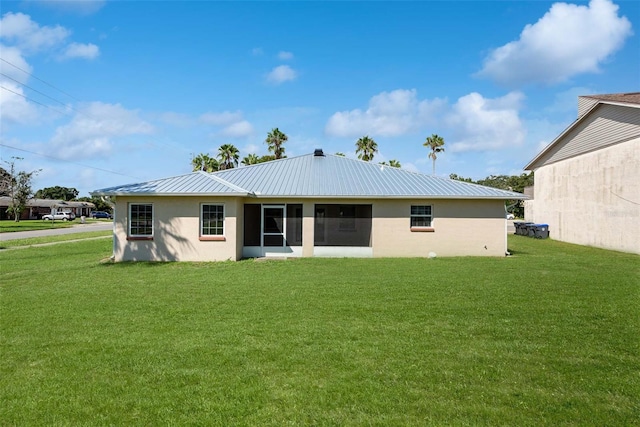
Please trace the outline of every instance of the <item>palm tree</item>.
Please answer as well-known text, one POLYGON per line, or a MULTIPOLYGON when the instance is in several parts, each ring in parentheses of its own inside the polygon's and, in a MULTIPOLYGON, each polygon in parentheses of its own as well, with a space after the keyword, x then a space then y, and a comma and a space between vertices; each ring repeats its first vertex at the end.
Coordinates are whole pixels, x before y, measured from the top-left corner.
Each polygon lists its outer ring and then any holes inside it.
POLYGON ((435 165, 437 154, 445 151, 444 147, 443 147, 445 143, 444 139, 436 134, 432 134, 432 136, 426 138, 426 142, 422 145, 428 147, 431 151, 428 156, 428 157, 432 159, 433 165, 433 170, 432 172, 435 176, 435 165))
POLYGON ((390 160, 388 161, 390 162, 380 162, 381 165, 384 165, 397 168, 401 168, 401 166, 400 162, 394 159, 390 160))
POLYGON ((356 145, 356 153, 358 154, 358 158, 364 161, 369 161, 373 160, 374 155, 378 152, 377 143, 371 138, 367 136, 364 136, 357 140, 356 145))
POLYGON ((336 152, 335 155, 338 156, 345 157, 345 154, 341 152, 336 152))
POLYGON ((243 165, 247 166, 257 164, 259 163, 259 157, 255 154, 250 154, 246 156, 245 156, 241 162, 243 165))
POLYGON ((214 172, 219 170, 219 165, 218 161, 214 158, 210 157, 207 153, 200 153, 192 159, 191 163, 192 165, 192 169, 194 172, 197 171, 214 172))
POLYGON ((285 158, 284 154, 285 150, 283 145, 288 139, 287 135, 282 132, 277 128, 273 128, 268 134, 265 142, 268 146, 268 151, 273 153, 276 159, 285 158))
POLYGON ((234 145, 230 144, 224 144, 219 147, 219 152, 218 156, 220 163, 220 169, 222 170, 234 168, 238 165, 239 155, 239 151, 234 145))

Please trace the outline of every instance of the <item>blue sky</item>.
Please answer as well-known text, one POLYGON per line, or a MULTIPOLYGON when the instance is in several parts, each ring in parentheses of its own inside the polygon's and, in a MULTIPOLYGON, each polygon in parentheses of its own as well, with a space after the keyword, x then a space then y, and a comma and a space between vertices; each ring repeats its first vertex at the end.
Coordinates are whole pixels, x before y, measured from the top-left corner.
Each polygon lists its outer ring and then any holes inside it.
POLYGON ((0 5, 0 155, 5 162, 16 156, 25 158, 16 164, 23 170, 42 169, 34 182, 34 190, 57 185, 77 188, 83 196, 96 189, 126 183, 144 181, 191 172, 190 157, 199 153, 216 154, 219 146, 228 142, 238 147, 242 155, 268 153, 264 138, 276 126, 290 137, 285 146, 288 157, 307 154, 320 147, 327 153, 342 152, 355 159, 355 141, 365 134, 375 139, 380 150, 373 161, 397 160, 408 170, 431 174, 428 152, 422 145, 426 137, 436 132, 446 140, 445 150, 436 161, 437 175, 455 174, 480 179, 492 174, 519 174, 526 163, 576 118, 578 95, 640 91, 640 2, 600 0, 585 2, 510 1, 336 2, 88 1, 3 1, 0 5))

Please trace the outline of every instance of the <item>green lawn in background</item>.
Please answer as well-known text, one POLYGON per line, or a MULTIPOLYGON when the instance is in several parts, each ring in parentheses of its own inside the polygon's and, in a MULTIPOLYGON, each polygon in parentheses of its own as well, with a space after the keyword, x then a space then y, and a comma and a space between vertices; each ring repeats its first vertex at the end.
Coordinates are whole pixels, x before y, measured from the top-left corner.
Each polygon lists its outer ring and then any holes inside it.
POLYGON ((0 252, 0 400, 0 418, 5 425, 319 425, 634 425, 640 417, 640 256, 516 236, 509 236, 510 258, 366 259, 311 259, 209 263, 110 263, 111 243, 109 239, 0 252))
MULTIPOLYGON (((80 219, 76 218, 74 221, 64 221, 58 220, 54 221, 34 220, 22 220, 18 222, 11 220, 6 220, 0 221, 0 233, 11 232, 28 231, 57 228, 68 228, 80 224, 80 219)), ((111 222, 111 220, 99 220, 86 218, 85 223, 111 222)))
POLYGON ((4 240, 0 240, 0 250, 9 248, 22 247, 20 248, 36 245, 51 244, 55 244, 63 242, 67 242, 86 239, 90 239, 102 237, 113 237, 113 231, 94 231, 88 232, 84 231, 80 233, 74 233, 54 236, 38 237, 33 237, 22 239, 4 240))

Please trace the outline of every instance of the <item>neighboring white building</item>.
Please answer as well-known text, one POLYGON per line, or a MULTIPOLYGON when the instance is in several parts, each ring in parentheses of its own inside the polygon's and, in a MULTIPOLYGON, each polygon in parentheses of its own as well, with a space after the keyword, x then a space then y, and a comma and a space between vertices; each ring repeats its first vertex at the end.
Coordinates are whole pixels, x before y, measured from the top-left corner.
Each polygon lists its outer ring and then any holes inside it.
POLYGON ((525 221, 549 224, 550 237, 561 241, 640 254, 640 93, 617 94, 582 96, 578 97, 578 118, 526 166, 525 170, 535 171, 534 199, 525 201, 525 221))
POLYGON ((92 195, 115 198, 114 257, 115 261, 198 261, 235 260, 248 257, 280 256, 291 257, 420 257, 439 256, 504 256, 507 250, 505 200, 527 198, 521 194, 438 177, 419 174, 392 167, 330 155, 317 150, 314 154, 277 160, 261 164, 211 173, 199 172, 142 183, 97 190, 92 195))

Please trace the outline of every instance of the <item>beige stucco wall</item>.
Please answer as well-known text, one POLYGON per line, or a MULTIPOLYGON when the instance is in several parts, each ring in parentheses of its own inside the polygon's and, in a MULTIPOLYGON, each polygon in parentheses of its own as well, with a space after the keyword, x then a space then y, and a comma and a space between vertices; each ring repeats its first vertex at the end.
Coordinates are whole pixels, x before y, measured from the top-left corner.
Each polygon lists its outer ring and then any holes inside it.
POLYGON ((243 210, 238 198, 174 197, 129 197, 117 196, 116 201, 116 215, 114 225, 114 257, 116 261, 191 261, 236 260, 241 257, 242 227, 238 226, 237 217, 243 210), (199 226, 200 204, 205 203, 223 203, 225 207, 225 241, 200 241, 199 226), (152 203, 154 216, 154 233, 153 240, 127 240, 128 222, 128 203, 152 203))
POLYGON ((567 242, 635 253, 640 253, 640 138, 626 142, 541 167, 535 171, 534 200, 525 202, 525 220, 540 223, 549 223, 550 238, 567 242))
MULTIPOLYGON (((371 238, 374 257, 427 257, 431 253, 441 256, 504 256, 506 251, 506 224, 503 200, 407 200, 385 199, 375 200, 349 199, 290 199, 287 203, 303 203, 303 256, 314 256, 314 204, 371 204, 373 217, 371 238), (410 229, 410 206, 423 205, 433 205, 433 232, 415 232, 410 229)), ((279 199, 182 197, 120 197, 116 198, 116 217, 114 225, 114 253, 116 261, 148 260, 163 261, 208 261, 240 259, 242 255, 243 233, 243 203, 284 204, 279 199), (150 241, 144 240, 127 240, 128 203, 154 203, 154 239, 150 241), (199 221, 200 203, 223 203, 225 207, 225 241, 199 241, 199 221)))
POLYGON ((504 256, 507 250, 504 201, 500 200, 381 200, 374 203, 373 236, 374 257, 427 257, 431 251, 438 256, 504 256), (410 205, 432 205, 433 221, 433 232, 422 232, 410 231, 410 205))

